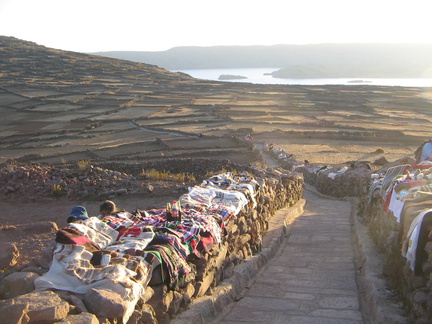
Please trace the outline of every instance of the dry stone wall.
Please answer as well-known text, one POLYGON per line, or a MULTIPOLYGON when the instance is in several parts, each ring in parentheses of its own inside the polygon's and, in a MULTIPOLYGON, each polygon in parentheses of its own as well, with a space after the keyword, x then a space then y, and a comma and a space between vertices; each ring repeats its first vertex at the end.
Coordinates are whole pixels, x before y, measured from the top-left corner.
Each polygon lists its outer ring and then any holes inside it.
MULTIPOLYGON (((364 220, 368 224, 369 232, 383 258, 383 275, 387 280, 392 288, 399 296, 405 306, 406 310, 410 315, 413 323, 431 323, 432 319, 432 227, 425 232, 424 236, 426 240, 421 252, 423 255, 421 263, 416 271, 411 268, 407 258, 402 255, 404 241, 403 237, 404 227, 388 209, 385 202, 379 194, 375 193, 373 197, 367 196, 363 197, 359 210, 359 214, 364 220)), ((432 208, 432 202, 430 199, 427 203, 429 207, 425 205, 418 207, 422 209, 427 208, 432 208)))
POLYGON ((317 165, 305 164, 296 160, 294 156, 279 148, 274 148, 271 144, 266 147, 267 153, 274 158, 283 169, 296 171, 302 173, 304 178, 305 183, 315 186, 319 192, 336 197, 361 197, 367 194, 369 189, 372 172, 370 166, 366 163, 362 163, 354 162, 337 167, 325 165, 317 165))
POLYGON ((336 197, 361 197, 368 193, 370 182, 372 172, 362 165, 359 166, 334 168, 330 167, 303 166, 295 169, 297 171, 303 173, 305 182, 315 186, 317 190, 324 194, 336 197))
MULTIPOLYGON (((220 283, 233 275, 235 267, 248 258, 260 251, 262 240, 268 228, 269 220, 278 209, 293 205, 303 197, 304 180, 302 174, 279 169, 253 170, 254 176, 259 185, 256 198, 256 208, 244 207, 237 216, 230 219, 226 226, 226 233, 223 237, 221 243, 200 258, 194 257, 187 260, 192 270, 176 289, 170 289, 160 278, 160 273, 154 272, 142 298, 138 301, 127 323, 169 323, 173 316, 186 310, 192 301, 211 294, 220 283)), ((121 323, 127 304, 114 292, 94 288, 84 295, 71 293, 66 291, 34 291, 34 280, 49 270, 49 262, 35 262, 40 265, 36 273, 31 266, 16 268, 3 269, 0 279, 0 323, 23 323, 41 321, 52 322, 121 323)), ((45 259, 50 257, 51 249, 47 249, 43 255, 38 257, 45 259)))
MULTIPOLYGON (((418 324, 432 323, 432 195, 430 195, 430 186, 432 179, 432 170, 428 164, 418 169, 414 168, 416 161, 408 156, 391 163, 386 162, 379 170, 371 171, 370 165, 362 163, 350 163, 349 166, 342 165, 338 167, 307 165, 296 161, 281 150, 269 150, 270 154, 286 169, 295 170, 303 174, 305 183, 315 186, 320 192, 330 196, 339 197, 355 197, 358 204, 358 219, 368 225, 369 234, 382 258, 383 264, 382 273, 376 274, 385 278, 391 289, 397 296, 406 313, 410 315, 410 322, 418 324), (410 214, 410 218, 396 217, 390 206, 390 191, 385 186, 390 187, 396 183, 399 178, 405 188, 409 188, 416 199, 412 201, 405 202, 401 215, 410 214), (426 213, 419 231, 417 245, 415 266, 408 259, 406 249, 410 247, 413 241, 406 241, 406 235, 411 229, 411 221, 422 212, 431 209, 430 213, 426 213), (415 190, 426 191, 421 194, 415 194, 415 190), (393 174, 390 170, 399 170, 404 170, 393 174), (407 166, 406 170, 400 166, 407 166)), ((374 167, 380 164, 374 162, 374 167)))
MULTIPOLYGON (((123 163, 103 162, 95 163, 83 160, 73 164, 60 164, 56 165, 37 163, 22 163, 15 161, 10 161, 0 167, 0 194, 3 199, 15 199, 19 197, 24 197, 30 201, 42 198, 64 196, 70 198, 93 197, 101 199, 112 198, 119 195, 138 194, 148 194, 156 190, 150 180, 143 175, 141 171, 153 169, 165 173, 181 173, 193 175, 197 179, 203 178, 211 172, 224 169, 229 171, 239 169, 240 166, 227 160, 191 159, 167 159, 160 162, 136 163, 123 163)), ((245 172, 249 169, 242 168, 245 172)))
POLYGON ((415 269, 406 256, 407 243, 406 236, 411 226, 411 222, 421 211, 432 210, 432 200, 428 194, 424 192, 420 195, 413 193, 417 190, 429 191, 430 178, 432 177, 432 171, 425 166, 422 170, 413 168, 415 161, 406 157, 388 164, 373 172, 364 165, 345 167, 331 168, 327 166, 321 167, 302 165, 294 169, 303 173, 305 182, 315 186, 321 192, 328 195, 338 197, 356 197, 358 202, 358 219, 368 225, 369 234, 382 258, 383 266, 381 276, 385 278, 391 289, 398 297, 409 316, 411 322, 416 324, 431 323, 432 317, 432 217, 425 219, 420 231, 416 254, 416 264, 415 269), (405 202, 401 215, 412 213, 411 218, 397 218, 390 207, 391 188, 398 182, 397 178, 415 197, 424 196, 424 198, 418 198, 420 202, 412 201, 405 202), (400 167, 403 171, 392 174, 389 170, 394 170, 400 167), (419 178, 422 182, 417 182, 419 178))

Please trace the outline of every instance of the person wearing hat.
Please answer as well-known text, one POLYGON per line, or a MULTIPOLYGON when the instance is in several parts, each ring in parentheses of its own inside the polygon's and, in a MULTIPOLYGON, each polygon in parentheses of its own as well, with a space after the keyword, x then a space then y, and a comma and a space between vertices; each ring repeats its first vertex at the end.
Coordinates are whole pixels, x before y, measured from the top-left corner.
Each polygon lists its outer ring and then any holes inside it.
POLYGON ((86 208, 82 206, 76 206, 72 208, 70 216, 67 219, 67 223, 72 223, 88 219, 89 218, 88 215, 86 208))

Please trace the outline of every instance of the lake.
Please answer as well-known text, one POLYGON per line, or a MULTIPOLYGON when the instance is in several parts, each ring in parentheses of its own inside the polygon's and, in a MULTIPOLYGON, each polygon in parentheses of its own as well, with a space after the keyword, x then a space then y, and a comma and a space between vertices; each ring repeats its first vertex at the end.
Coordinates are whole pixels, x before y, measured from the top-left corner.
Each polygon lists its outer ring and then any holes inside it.
POLYGON ((394 86, 417 87, 432 87, 432 78, 355 78, 357 77, 349 78, 295 79, 288 79, 274 78, 270 75, 264 75, 278 70, 281 68, 240 68, 238 69, 207 69, 185 70, 173 70, 173 72, 183 72, 195 78, 207 80, 212 80, 223 81, 218 79, 220 75, 234 75, 247 77, 247 79, 223 80, 225 82, 245 82, 257 84, 274 84, 297 85, 371 85, 394 86))

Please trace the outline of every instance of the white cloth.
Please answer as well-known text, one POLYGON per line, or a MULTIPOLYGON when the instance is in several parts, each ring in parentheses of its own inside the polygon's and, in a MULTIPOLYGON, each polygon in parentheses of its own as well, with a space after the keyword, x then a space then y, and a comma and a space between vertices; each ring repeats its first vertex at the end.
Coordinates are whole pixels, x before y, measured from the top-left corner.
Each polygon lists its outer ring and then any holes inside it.
POLYGON ((425 215, 432 211, 432 209, 428 209, 422 211, 411 223, 407 236, 403 243, 402 248, 402 256, 406 257, 412 271, 415 271, 416 251, 417 253, 418 242, 421 226, 425 215))
POLYGON ((234 214, 237 215, 241 210, 248 202, 247 198, 246 197, 242 192, 236 191, 225 190, 214 188, 206 188, 211 191, 214 192, 215 196, 212 201, 218 203, 227 204, 231 204, 235 209, 234 214))
MULTIPOLYGON (((35 291, 41 291, 51 289, 70 291, 75 293, 84 294, 93 288, 109 290, 118 293, 127 304, 127 310, 123 317, 123 322, 126 323, 132 314, 138 300, 144 296, 145 291, 145 287, 142 283, 135 282, 131 279, 136 273, 126 268, 124 265, 108 266, 96 269, 91 267, 88 262, 93 254, 85 250, 83 246, 70 244, 66 245, 57 243, 52 262, 49 271, 34 281, 35 291), (81 276, 76 275, 75 272, 79 272, 86 271, 79 265, 82 263, 89 265, 87 274, 85 279, 81 276)), ((148 277, 152 274, 147 273, 148 277)))
POLYGON ((343 174, 348 170, 348 167, 345 167, 336 172, 329 173, 328 176, 330 178, 333 180, 334 180, 336 176, 343 174))
POLYGON ((129 249, 131 249, 144 250, 153 239, 155 235, 153 232, 143 232, 137 237, 124 237, 117 242, 117 244, 114 244, 106 247, 105 250, 107 250, 119 252, 123 252, 129 249))
POLYGON ((102 249, 109 245, 114 243, 117 238, 119 233, 108 225, 100 220, 96 217, 91 217, 80 223, 70 223, 68 226, 76 229, 82 233, 102 249))
POLYGON ((400 223, 401 214, 404 206, 405 202, 400 200, 398 194, 395 189, 393 189, 391 197, 389 204, 389 210, 392 211, 393 214, 396 218, 398 223, 400 223))
POLYGON ((204 206, 209 206, 216 195, 215 192, 202 187, 196 186, 192 187, 194 188, 189 188, 189 195, 191 200, 204 206))

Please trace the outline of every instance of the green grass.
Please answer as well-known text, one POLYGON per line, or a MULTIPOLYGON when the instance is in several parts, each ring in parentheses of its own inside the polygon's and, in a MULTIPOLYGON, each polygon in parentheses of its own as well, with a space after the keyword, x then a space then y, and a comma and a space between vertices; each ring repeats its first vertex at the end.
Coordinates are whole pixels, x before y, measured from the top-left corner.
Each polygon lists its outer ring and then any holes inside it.
POLYGON ((187 173, 173 173, 163 170, 165 171, 158 171, 154 169, 151 169, 147 170, 143 169, 141 172, 141 176, 143 176, 150 180, 155 180, 153 181, 161 180, 165 181, 184 182, 196 182, 196 179, 194 175, 187 173))

